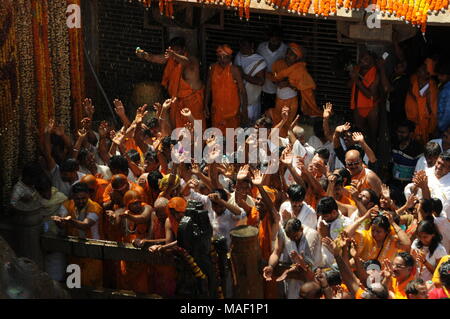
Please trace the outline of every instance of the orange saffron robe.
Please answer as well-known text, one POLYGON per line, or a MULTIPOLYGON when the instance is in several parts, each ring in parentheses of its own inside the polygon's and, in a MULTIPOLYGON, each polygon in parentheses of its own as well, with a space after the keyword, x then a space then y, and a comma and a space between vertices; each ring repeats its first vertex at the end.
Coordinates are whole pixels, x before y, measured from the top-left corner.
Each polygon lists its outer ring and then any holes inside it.
POLYGON ((172 97, 177 97, 177 102, 171 106, 170 113, 170 118, 171 122, 176 128, 183 127, 189 121, 180 113, 183 108, 190 108, 193 117, 197 120, 202 120, 203 129, 205 129, 205 121, 203 109, 204 105, 204 88, 197 90, 192 89, 189 83, 183 79, 183 68, 181 64, 177 62, 173 58, 169 58, 165 67, 161 84, 166 88, 171 98, 172 97))
MULTIPOLYGON (((176 279, 177 275, 176 268, 170 265, 149 265, 149 280, 150 284, 151 292, 159 295, 165 297, 170 297, 174 296, 176 289, 176 279)), ((158 239, 165 238, 165 221, 161 223, 156 217, 152 222, 152 239, 158 239)))
POLYGON ((371 186, 368 181, 367 171, 369 170, 367 168, 363 168, 361 172, 357 175, 351 177, 352 183, 355 181, 357 182, 357 188, 359 192, 365 189, 371 188, 371 186))
POLYGON ((418 79, 416 74, 411 76, 411 87, 406 97, 405 104, 405 109, 407 118, 416 124, 415 138, 423 143, 428 142, 430 134, 431 134, 435 131, 437 126, 438 96, 438 91, 437 86, 434 80, 429 80, 429 88, 427 93, 424 97, 420 96, 419 89, 418 79), (430 94, 430 105, 427 104, 427 94, 430 94))
POLYGON ((301 94, 302 99, 301 104, 301 109, 304 115, 311 116, 322 116, 323 112, 317 107, 314 91, 316 88, 315 82, 307 70, 305 62, 298 62, 288 67, 284 60, 277 60, 272 67, 273 72, 276 72, 275 80, 280 80, 284 78, 287 78, 291 86, 295 87, 301 94))
POLYGON ((359 254, 363 260, 378 259, 381 263, 385 259, 393 260, 398 252, 401 251, 398 247, 398 238, 395 234, 394 230, 391 226, 391 231, 387 236, 381 249, 377 245, 376 241, 372 236, 371 229, 368 230, 356 231, 354 238, 357 244, 359 254))
MULTIPOLYGON (((369 98, 365 95, 356 87, 356 83, 353 83, 352 89, 351 102, 350 108, 353 110, 357 109, 360 116, 364 118, 368 116, 371 111, 375 108, 377 101, 372 97, 369 98)), ((370 69, 367 72, 363 77, 362 82, 365 87, 369 88, 373 84, 375 80, 377 75, 377 71, 375 66, 370 69)), ((359 66, 355 66, 357 67, 359 72, 359 66)))
MULTIPOLYGON (((77 257, 70 256, 69 259, 69 264, 76 264, 80 266, 81 272, 81 285, 84 287, 88 287, 99 288, 103 286, 103 265, 102 260, 89 258, 77 257)), ((102 214, 103 210, 101 206, 95 202, 89 199, 84 210, 86 214, 91 213, 95 213, 98 217, 98 230, 101 237, 95 239, 103 239, 101 226, 102 214)), ((77 210, 73 200, 68 200, 63 204, 72 218, 77 220, 77 210)), ((68 227, 67 235, 71 236, 80 237, 80 231, 74 227, 68 227)), ((89 230, 85 231, 85 238, 89 238, 93 239, 93 235, 90 228, 89 230)))
POLYGON ((416 272, 414 266, 413 269, 410 275, 406 280, 401 283, 399 283, 395 277, 392 277, 391 282, 391 286, 389 290, 389 291, 394 293, 395 296, 394 299, 408 299, 406 292, 406 288, 408 283, 413 280, 415 279, 415 274, 416 272))
MULTIPOLYGON (((118 289, 131 290, 140 293, 149 293, 149 283, 148 276, 149 268, 146 263, 132 262, 120 260, 118 279, 118 289)), ((142 239, 146 238, 148 230, 148 224, 137 224, 129 220, 122 219, 122 223, 124 228, 121 241, 124 243, 130 243, 135 239, 142 239)), ((146 203, 142 203, 142 206, 145 207, 146 203)))
POLYGON ((104 204, 103 203, 103 196, 106 188, 109 184, 110 183, 106 180, 99 178, 97 178, 96 181, 97 185, 96 186, 96 190, 94 195, 91 199, 100 205, 104 204))
POLYGON ((232 65, 231 63, 224 68, 217 63, 211 66, 211 82, 212 104, 211 110, 212 126, 220 129, 225 136, 226 132, 226 128, 237 128, 240 124, 239 118, 240 110, 240 99, 238 87, 233 77, 231 70, 232 65))
MULTIPOLYGON (((265 263, 268 263, 270 256, 272 252, 272 222, 268 212, 261 221, 260 219, 259 211, 255 208, 257 207, 252 207, 251 213, 247 218, 247 225, 253 226, 259 228, 258 238, 259 236, 259 243, 261 250, 261 256, 265 263)), ((277 298, 277 284, 275 280, 269 281, 263 280, 264 296, 265 299, 272 299, 277 298)))

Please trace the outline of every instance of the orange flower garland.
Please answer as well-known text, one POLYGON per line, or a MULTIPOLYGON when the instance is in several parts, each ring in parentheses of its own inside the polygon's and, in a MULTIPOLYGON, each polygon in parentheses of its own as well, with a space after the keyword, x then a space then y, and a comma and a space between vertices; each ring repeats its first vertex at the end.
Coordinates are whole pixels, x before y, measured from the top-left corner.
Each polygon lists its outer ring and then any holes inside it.
POLYGON ((38 80, 37 91, 37 102, 39 121, 38 119, 39 131, 42 136, 49 119, 54 117, 54 107, 52 91, 52 76, 50 56, 48 31, 47 0, 40 1, 36 0, 32 0, 32 6, 34 14, 33 19, 34 52, 35 56, 36 76, 38 80))
MULTIPOLYGON (((82 101, 85 97, 84 67, 84 56, 82 28, 78 29, 72 27, 69 31, 70 59, 71 77, 72 105, 72 127, 77 130, 82 118, 83 118, 82 101)), ((75 4, 80 5, 80 0, 68 0, 66 4, 75 4)))

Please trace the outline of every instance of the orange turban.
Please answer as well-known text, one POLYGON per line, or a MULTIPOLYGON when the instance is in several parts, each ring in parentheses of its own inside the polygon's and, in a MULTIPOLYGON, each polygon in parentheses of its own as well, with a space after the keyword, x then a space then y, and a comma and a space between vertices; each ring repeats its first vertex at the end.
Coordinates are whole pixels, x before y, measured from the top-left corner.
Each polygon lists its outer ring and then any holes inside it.
POLYGON ((299 45, 295 43, 289 43, 289 47, 294 53, 298 58, 302 58, 303 56, 303 51, 300 45, 299 45))
POLYGON ((225 45, 219 45, 216 51, 218 55, 232 55, 233 51, 227 44, 223 44, 225 45))
POLYGON ((170 199, 168 203, 168 208, 171 208, 176 210, 177 212, 182 213, 186 211, 187 206, 187 202, 184 198, 180 197, 174 197, 170 199))

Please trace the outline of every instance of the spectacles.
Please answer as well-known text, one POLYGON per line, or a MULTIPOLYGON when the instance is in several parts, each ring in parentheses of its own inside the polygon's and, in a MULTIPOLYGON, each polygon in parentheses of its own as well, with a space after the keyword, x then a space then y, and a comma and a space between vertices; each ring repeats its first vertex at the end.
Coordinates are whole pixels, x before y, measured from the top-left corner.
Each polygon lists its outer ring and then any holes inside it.
POLYGON ((346 162, 346 166, 349 167, 358 166, 356 165, 360 164, 360 161, 356 162, 351 162, 353 163, 346 162))

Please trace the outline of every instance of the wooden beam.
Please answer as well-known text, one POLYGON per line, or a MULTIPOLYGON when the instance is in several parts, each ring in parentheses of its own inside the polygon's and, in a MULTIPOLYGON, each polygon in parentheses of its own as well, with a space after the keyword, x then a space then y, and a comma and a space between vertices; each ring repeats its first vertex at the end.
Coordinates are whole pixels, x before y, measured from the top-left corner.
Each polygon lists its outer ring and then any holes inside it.
POLYGON ((41 246, 43 251, 52 252, 61 252, 71 256, 91 258, 105 260, 122 260, 136 262, 141 262, 156 265, 175 265, 175 261, 173 256, 167 253, 151 253, 146 250, 139 249, 128 243, 120 243, 112 241, 88 239, 83 239, 71 236, 64 237, 46 234, 41 236, 41 246))

